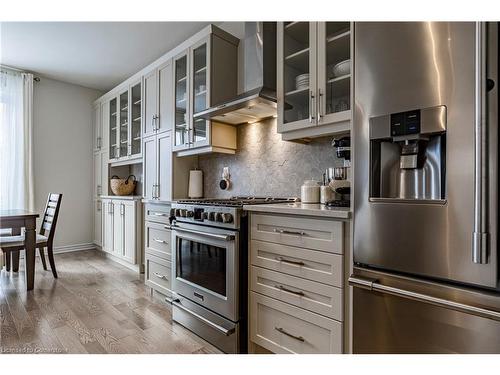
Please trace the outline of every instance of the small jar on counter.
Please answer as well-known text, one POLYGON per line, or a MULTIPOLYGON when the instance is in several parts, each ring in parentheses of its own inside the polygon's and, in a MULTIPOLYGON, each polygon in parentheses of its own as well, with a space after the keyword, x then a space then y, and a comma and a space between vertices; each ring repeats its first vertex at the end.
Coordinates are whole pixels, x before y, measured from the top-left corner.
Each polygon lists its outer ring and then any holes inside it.
POLYGON ((301 187, 301 199, 302 203, 311 204, 320 202, 320 186, 317 180, 306 180, 301 187))

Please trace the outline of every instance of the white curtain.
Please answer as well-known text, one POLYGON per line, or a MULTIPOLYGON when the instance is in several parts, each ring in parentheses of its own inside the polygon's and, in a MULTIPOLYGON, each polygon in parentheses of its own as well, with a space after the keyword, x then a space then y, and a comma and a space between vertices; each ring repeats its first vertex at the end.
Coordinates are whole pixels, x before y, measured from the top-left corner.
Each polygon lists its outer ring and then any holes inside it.
POLYGON ((33 160, 33 75, 29 73, 18 72, 2 67, 0 77, 0 197, 0 209, 21 209, 34 210, 34 183, 33 160))

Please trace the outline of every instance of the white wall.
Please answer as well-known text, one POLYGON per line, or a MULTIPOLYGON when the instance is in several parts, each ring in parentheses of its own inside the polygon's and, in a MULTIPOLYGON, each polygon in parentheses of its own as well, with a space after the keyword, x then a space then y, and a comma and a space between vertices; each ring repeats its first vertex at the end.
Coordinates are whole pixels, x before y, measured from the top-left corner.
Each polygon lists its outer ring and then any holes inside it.
POLYGON ((93 176, 92 143, 91 108, 92 102, 103 93, 99 91, 42 77, 39 82, 34 82, 34 123, 35 207, 42 215, 46 202, 48 192, 62 193, 63 197, 56 230, 54 246, 60 250, 65 250, 77 247, 87 247, 92 243, 93 231, 93 215, 92 184, 93 176))

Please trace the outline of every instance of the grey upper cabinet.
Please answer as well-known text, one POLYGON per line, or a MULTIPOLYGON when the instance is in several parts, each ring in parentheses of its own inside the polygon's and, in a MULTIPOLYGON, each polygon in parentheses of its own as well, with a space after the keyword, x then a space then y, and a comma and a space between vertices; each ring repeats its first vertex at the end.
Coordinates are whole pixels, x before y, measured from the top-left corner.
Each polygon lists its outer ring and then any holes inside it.
POLYGON ((156 132, 161 133, 172 130, 172 116, 171 116, 173 109, 172 90, 173 84, 173 76, 172 61, 169 60, 157 69, 158 82, 158 91, 157 98, 158 96, 156 127, 156 132))
POLYGON ((173 118, 174 129, 173 140, 173 150, 177 152, 179 156, 210 152, 223 152, 234 153, 235 145, 235 133, 225 125, 194 117, 196 113, 202 112, 211 106, 236 96, 237 92, 237 48, 240 40, 214 26, 210 34, 188 48, 173 59, 173 84, 172 97, 174 105, 173 118))
POLYGON ((109 100, 108 105, 109 109, 108 113, 109 135, 109 160, 118 159, 119 158, 118 140, 117 136, 118 132, 118 97, 114 97, 109 100))
POLYGON ((145 137, 171 130, 171 126, 172 116, 171 117, 173 103, 172 96, 172 63, 169 59, 167 62, 143 76, 144 118, 144 123, 143 136, 145 137))
POLYGON ((149 200, 156 199, 154 200, 170 201, 172 198, 172 145, 171 132, 165 132, 145 138, 143 143, 144 153, 143 173, 144 189, 144 197, 149 200))
POLYGON ((109 128, 109 158, 111 163, 118 163, 125 164, 137 161, 142 155, 142 139, 141 135, 142 121, 142 102, 141 81, 130 84, 126 89, 119 92, 116 97, 112 97, 108 102, 109 110, 108 116, 109 128))
POLYGON ((157 147, 156 145, 157 141, 157 137, 153 135, 153 136, 145 138, 144 137, 143 146, 143 194, 146 199, 156 199, 157 170, 157 147))
POLYGON ((157 113, 157 71, 158 70, 154 69, 143 77, 143 95, 144 99, 143 108, 144 125, 143 130, 143 136, 146 137, 155 134, 155 124, 157 113))
POLYGON ((92 110, 92 116, 93 138, 93 151, 96 152, 100 151, 104 146, 104 148, 107 146, 102 144, 102 133, 103 127, 102 129, 101 108, 101 103, 95 103, 92 110))
POLYGON ((278 98, 278 130, 284 140, 291 140, 346 132, 350 130, 351 114, 351 24, 347 22, 279 22, 278 27, 278 78, 277 82, 278 98))
POLYGON ((316 124, 315 102, 317 89, 316 84, 316 22, 290 22, 278 24, 278 75, 277 79, 278 99, 278 131, 283 132, 311 127, 316 124))

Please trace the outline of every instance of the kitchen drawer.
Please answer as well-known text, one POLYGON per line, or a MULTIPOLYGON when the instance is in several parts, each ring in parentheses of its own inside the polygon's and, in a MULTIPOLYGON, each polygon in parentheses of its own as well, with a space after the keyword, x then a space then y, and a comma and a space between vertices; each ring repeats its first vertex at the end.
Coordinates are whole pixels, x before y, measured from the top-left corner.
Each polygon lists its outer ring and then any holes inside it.
POLYGON ((343 287, 343 255, 332 254, 272 243, 253 240, 251 242, 251 264, 254 265, 306 279, 319 282, 338 287, 343 287))
POLYGON ((170 204, 160 204, 147 203, 145 206, 145 220, 165 224, 169 224, 169 220, 171 207, 170 204))
POLYGON ((145 270, 145 284, 150 287, 159 292, 167 296, 171 296, 171 262, 163 260, 159 258, 146 254, 145 261, 146 265, 145 270))
POLYGON ((257 214, 253 214, 251 218, 251 238, 255 240, 259 240, 311 249, 340 254, 343 254, 343 222, 320 219, 296 217, 257 214))
POLYGON ((338 354, 342 353, 343 334, 342 323, 259 294, 251 292, 250 299, 250 339, 255 343, 275 353, 298 354, 338 354))
POLYGON ((251 268, 251 290, 307 310, 341 321, 343 320, 343 294, 342 289, 280 273, 253 266, 251 268))
POLYGON ((164 224, 155 223, 146 221, 145 224, 145 249, 146 253, 162 258, 169 261, 171 260, 171 231, 165 228, 164 224))

